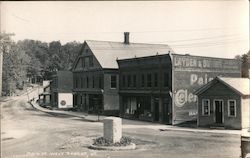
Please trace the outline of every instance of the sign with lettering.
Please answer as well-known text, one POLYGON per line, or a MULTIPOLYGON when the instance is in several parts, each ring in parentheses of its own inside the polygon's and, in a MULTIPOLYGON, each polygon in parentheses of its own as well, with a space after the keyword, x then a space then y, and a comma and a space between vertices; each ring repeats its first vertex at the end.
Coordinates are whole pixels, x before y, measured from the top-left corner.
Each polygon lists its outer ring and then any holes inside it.
POLYGON ((173 124, 177 124, 182 122, 189 121, 196 118, 197 114, 197 96, 193 93, 203 85, 207 83, 217 76, 232 77, 240 77, 240 63, 236 60, 230 59, 226 59, 203 57, 197 56, 183 55, 173 54, 173 69, 172 73, 173 77, 173 83, 172 87, 173 91, 173 124))

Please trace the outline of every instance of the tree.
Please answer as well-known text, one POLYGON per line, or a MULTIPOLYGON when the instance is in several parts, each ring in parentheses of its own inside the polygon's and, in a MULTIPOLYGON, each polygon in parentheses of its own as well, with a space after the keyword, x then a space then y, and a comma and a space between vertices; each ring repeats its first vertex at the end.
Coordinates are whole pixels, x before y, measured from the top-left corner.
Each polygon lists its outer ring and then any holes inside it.
POLYGON ((245 55, 244 53, 241 57, 240 55, 235 56, 235 58, 240 60, 241 62, 241 71, 242 77, 250 77, 249 75, 250 63, 250 49, 245 55))

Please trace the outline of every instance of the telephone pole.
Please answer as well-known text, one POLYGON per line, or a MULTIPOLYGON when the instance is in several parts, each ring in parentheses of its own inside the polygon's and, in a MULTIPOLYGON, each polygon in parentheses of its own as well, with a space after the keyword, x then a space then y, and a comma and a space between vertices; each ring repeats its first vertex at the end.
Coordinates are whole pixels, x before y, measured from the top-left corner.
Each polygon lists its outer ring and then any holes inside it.
POLYGON ((3 61, 3 53, 6 53, 7 52, 9 48, 8 47, 11 42, 11 41, 10 37, 16 35, 12 33, 8 33, 2 32, 4 33, 0 33, 0 96, 2 96, 2 77, 3 61))

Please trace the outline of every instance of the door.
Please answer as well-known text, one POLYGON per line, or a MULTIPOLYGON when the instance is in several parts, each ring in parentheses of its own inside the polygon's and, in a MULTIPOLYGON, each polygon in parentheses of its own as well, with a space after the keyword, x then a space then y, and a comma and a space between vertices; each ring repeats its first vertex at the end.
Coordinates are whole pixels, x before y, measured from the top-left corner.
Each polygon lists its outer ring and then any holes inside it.
POLYGON ((154 101, 154 121, 158 122, 159 120, 159 98, 155 98, 154 101))
POLYGON ((215 100, 214 105, 215 103, 215 122, 220 124, 223 123, 223 101, 221 100, 215 100))

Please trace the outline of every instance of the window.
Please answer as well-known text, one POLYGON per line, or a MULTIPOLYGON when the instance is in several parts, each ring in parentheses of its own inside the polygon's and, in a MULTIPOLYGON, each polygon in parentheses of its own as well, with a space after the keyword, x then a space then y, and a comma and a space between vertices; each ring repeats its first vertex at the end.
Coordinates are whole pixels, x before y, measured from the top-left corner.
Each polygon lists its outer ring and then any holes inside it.
POLYGON ((125 83, 126 77, 124 74, 122 77, 122 86, 125 87, 127 85, 125 83))
POLYGON ((93 76, 92 84, 92 88, 95 88, 95 77, 93 76))
POLYGON ((147 77, 147 87, 151 87, 152 85, 152 81, 151 74, 148 74, 147 77))
POLYGON ((127 83, 128 85, 126 86, 130 87, 131 85, 131 76, 129 74, 127 77, 127 83))
POLYGON ((100 74, 99 79, 99 88, 102 88, 102 76, 100 74))
POLYGON ((75 88, 78 88, 78 77, 76 77, 75 82, 75 88))
POLYGON ((144 87, 145 85, 145 78, 143 73, 141 76, 141 87, 144 87))
POLYGON ((90 78, 86 77, 86 88, 90 87, 89 86, 89 79, 90 78))
POLYGON ((80 80, 81 88, 83 88, 83 78, 81 76, 81 82, 80 80))
POLYGON ((163 80, 164 84, 164 87, 168 87, 169 85, 169 74, 168 73, 164 73, 164 80, 163 78, 164 82, 163 80))
POLYGON ((202 115, 205 116, 209 116, 210 114, 210 100, 208 99, 203 99, 202 102, 202 115))
POLYGON ((84 60, 84 67, 88 67, 90 65, 89 61, 89 57, 85 57, 84 60))
POLYGON ((158 74, 156 72, 154 75, 154 86, 157 87, 158 87, 158 74))
POLYGON ((136 81, 137 83, 136 75, 133 75, 133 87, 136 87, 136 81))
POLYGON ((236 117, 236 100, 228 100, 228 116, 231 117, 236 117))
POLYGON ((111 88, 116 88, 117 84, 116 82, 117 80, 116 75, 111 75, 111 82, 110 80, 111 84, 111 88))
POLYGON ((91 55, 89 58, 89 67, 93 67, 93 57, 91 55))

